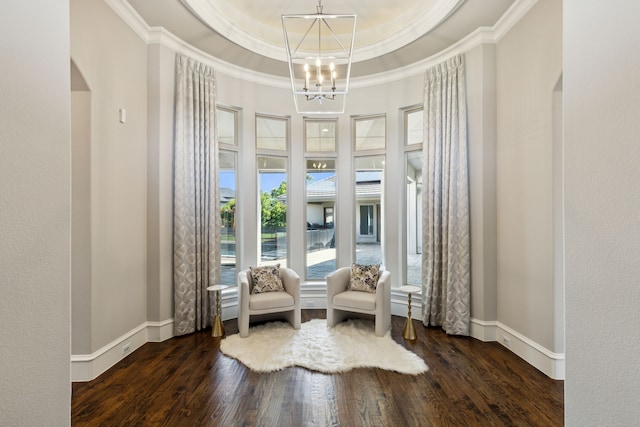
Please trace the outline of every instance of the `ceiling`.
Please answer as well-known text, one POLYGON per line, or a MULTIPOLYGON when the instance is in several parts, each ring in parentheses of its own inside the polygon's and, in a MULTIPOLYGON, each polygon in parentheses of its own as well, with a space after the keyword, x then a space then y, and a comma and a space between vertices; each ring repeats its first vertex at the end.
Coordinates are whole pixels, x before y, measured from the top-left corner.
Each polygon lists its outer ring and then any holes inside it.
MULTIPOLYGON (((438 53, 467 36, 480 27, 492 27, 516 0, 321 0, 324 14, 356 14, 357 18, 351 77, 358 77, 381 73, 406 66, 438 53)), ((219 59, 246 69, 284 77, 288 75, 281 16, 288 14, 315 14, 318 0, 126 0, 149 27, 162 27, 192 46, 219 59)))

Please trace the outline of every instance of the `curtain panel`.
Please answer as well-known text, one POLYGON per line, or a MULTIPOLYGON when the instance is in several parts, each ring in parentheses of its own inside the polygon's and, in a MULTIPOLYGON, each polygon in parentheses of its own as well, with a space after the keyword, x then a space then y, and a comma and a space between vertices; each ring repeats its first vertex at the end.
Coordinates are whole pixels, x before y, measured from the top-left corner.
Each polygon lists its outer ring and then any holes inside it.
POLYGON ((423 323, 427 326, 441 326, 448 334, 469 335, 470 327, 470 238, 467 126, 464 57, 459 55, 427 70, 425 79, 424 108, 423 185, 423 224, 422 287, 423 323))
POLYGON ((220 237, 219 194, 217 182, 218 166, 218 151, 216 138, 216 91, 214 71, 211 67, 179 54, 176 57, 174 158, 174 247, 173 254, 174 306, 175 310, 174 321, 175 335, 184 335, 210 326, 213 307, 213 299, 206 290, 208 286, 219 283, 220 273, 220 237))

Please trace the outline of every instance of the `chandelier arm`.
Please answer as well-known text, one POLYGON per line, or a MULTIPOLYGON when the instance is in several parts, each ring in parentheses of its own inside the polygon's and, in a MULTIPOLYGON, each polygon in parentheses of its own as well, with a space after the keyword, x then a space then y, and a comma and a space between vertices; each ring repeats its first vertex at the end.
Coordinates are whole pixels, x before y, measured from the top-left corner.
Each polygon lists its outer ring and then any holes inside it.
MULTIPOLYGON (((318 15, 320 16, 315 20, 319 21, 318 24, 318 58, 320 58, 321 50, 321 40, 322 36, 321 35, 321 31, 322 25, 321 25, 324 20, 320 15, 321 11, 318 15)), ((320 4, 320 0, 319 0, 319 4, 320 4)), ((321 7, 323 6, 318 6, 321 7)))
POLYGON ((324 18, 320 18, 321 20, 325 25, 330 32, 333 37, 340 47, 343 52, 344 56, 349 56, 349 52, 348 51, 341 42, 336 34, 331 27, 326 21, 324 18))
POLYGON ((298 50, 315 24, 318 19, 320 18, 315 18, 313 22, 312 22, 307 30, 300 40, 300 41, 296 47, 291 53, 292 57, 296 55, 297 55, 298 50))

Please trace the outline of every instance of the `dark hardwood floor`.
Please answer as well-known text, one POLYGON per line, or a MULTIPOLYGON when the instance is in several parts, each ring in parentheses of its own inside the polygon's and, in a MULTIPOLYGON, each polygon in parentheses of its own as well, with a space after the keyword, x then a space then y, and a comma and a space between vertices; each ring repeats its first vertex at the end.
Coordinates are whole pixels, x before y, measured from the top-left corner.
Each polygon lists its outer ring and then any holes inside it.
MULTIPOLYGON (((358 369, 342 374, 327 375, 295 367, 268 374, 255 373, 219 352, 220 339, 211 338, 211 329, 159 343, 148 343, 93 381, 72 384, 72 426, 411 426, 562 426, 564 413, 563 382, 552 380, 497 343, 486 343, 470 338, 449 336, 437 328, 425 328, 414 319, 418 338, 414 343, 405 343, 401 336, 405 318, 393 316, 392 335, 395 340, 423 357, 430 369, 424 374, 412 376, 376 369, 358 369)), ((302 310, 303 321, 326 316, 324 310, 302 310)), ((237 333, 236 320, 225 321, 226 334, 237 333)))

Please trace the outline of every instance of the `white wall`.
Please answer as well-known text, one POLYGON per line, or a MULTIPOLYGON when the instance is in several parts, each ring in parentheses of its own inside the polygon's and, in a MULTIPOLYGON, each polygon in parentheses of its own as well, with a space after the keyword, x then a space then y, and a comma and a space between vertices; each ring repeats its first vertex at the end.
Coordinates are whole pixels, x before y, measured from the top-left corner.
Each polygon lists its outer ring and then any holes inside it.
POLYGON ((560 353, 564 350, 554 335, 558 330, 555 325, 564 321, 555 317, 554 302, 553 223, 553 182, 552 178, 553 142, 553 91, 562 72, 562 4, 556 0, 539 0, 523 19, 497 43, 497 185, 498 321, 553 352, 560 353))
POLYGON ((83 76, 91 92, 91 197, 91 307, 89 312, 91 328, 90 351, 94 352, 112 341, 146 322, 146 247, 147 211, 147 45, 102 0, 71 0, 71 57, 83 76), (127 109, 127 123, 119 123, 119 109, 127 109))
MULTIPOLYGON (((471 314, 474 319, 486 322, 495 322, 497 318, 497 260, 496 243, 497 235, 496 212, 496 48, 494 44, 483 44, 472 49, 465 54, 468 116, 469 176, 471 228, 471 275, 472 279, 471 292, 471 314)), ((487 336, 488 340, 495 337, 487 336)), ((471 331, 474 333, 474 324, 471 331)))
POLYGON ((566 314, 566 346, 567 362, 565 392, 566 426, 604 425, 613 426, 637 425, 640 418, 640 370, 637 363, 640 352, 640 329, 637 322, 640 303, 640 166, 640 52, 638 48, 640 3, 628 1, 612 4, 600 1, 564 0, 565 216, 566 314))
POLYGON ((91 93, 87 90, 74 90, 74 86, 81 86, 84 81, 77 68, 71 79, 72 84, 71 101, 71 163, 72 177, 71 188, 72 214, 71 247, 72 287, 71 291, 72 297, 71 308, 72 312, 72 354, 86 354, 91 353, 91 295, 92 291, 91 286, 91 169, 91 93))
POLYGON ((0 287, 3 293, 0 304, 0 425, 15 426, 69 425, 71 389, 69 381, 70 330, 70 150, 69 106, 70 96, 69 41, 69 9, 67 1, 4 2, 0 16, 0 50, 4 58, 0 81, 0 148, 0 272, 0 287))
POLYGON ((175 61, 175 52, 157 43, 148 47, 148 102, 147 203, 147 320, 163 322, 173 317, 173 166, 173 140, 175 61))

